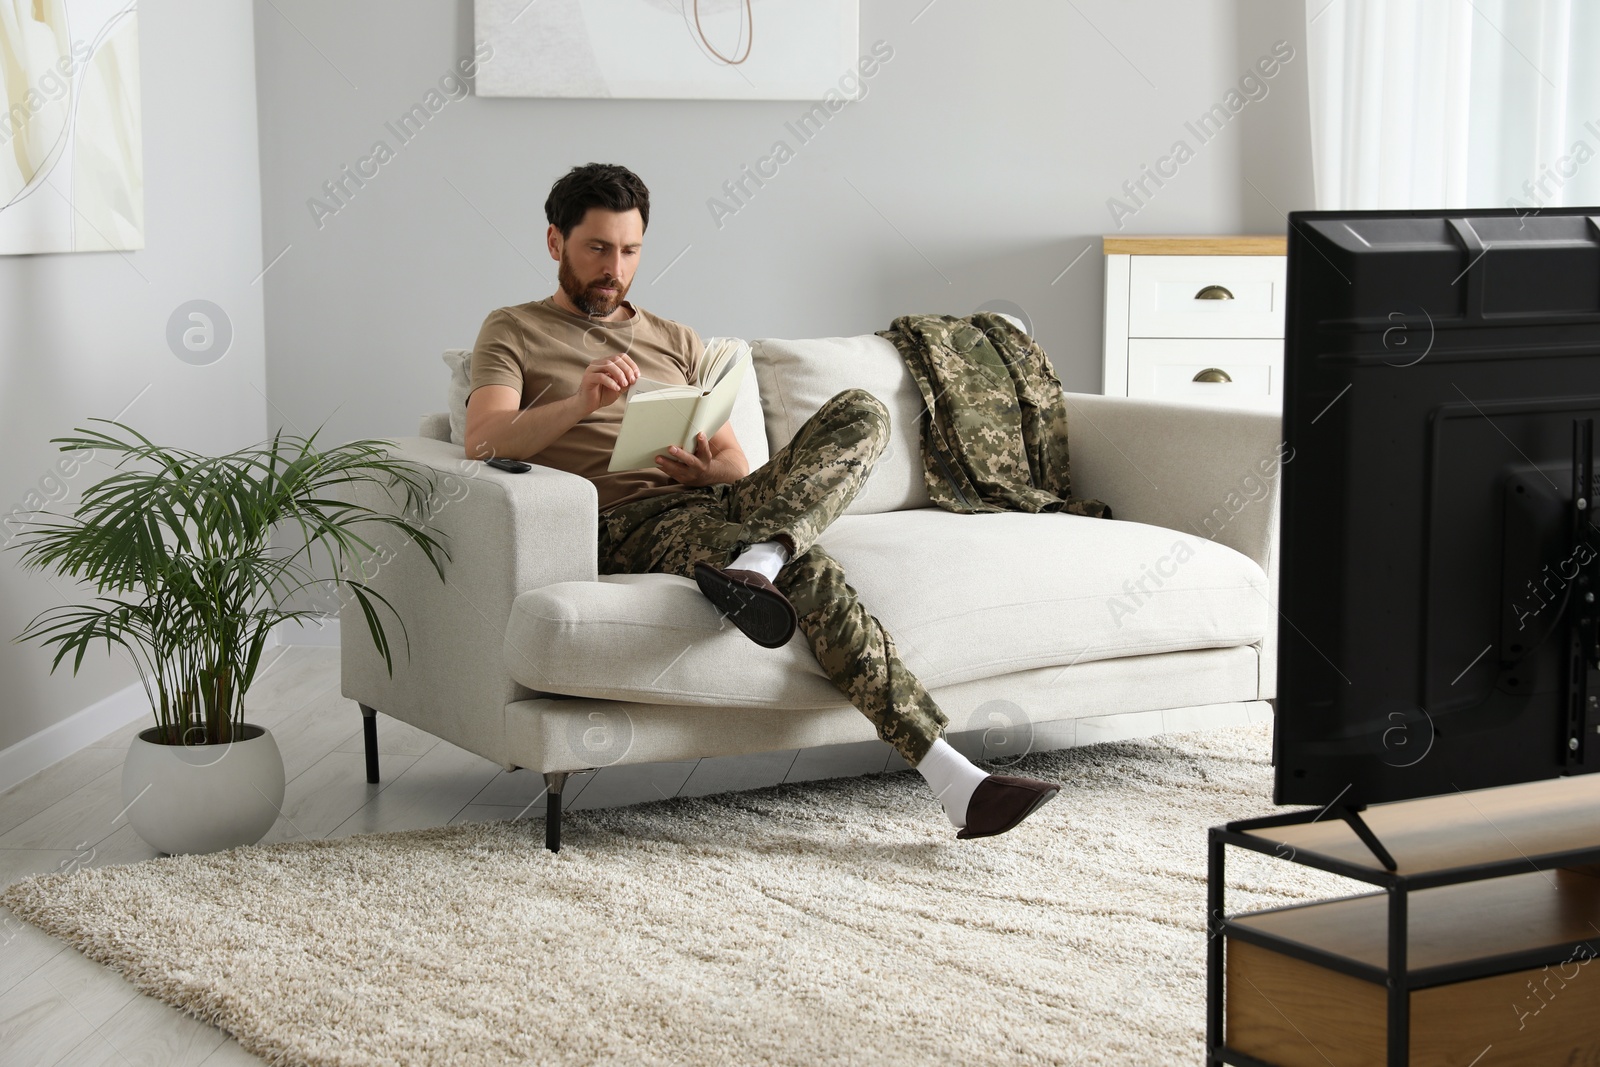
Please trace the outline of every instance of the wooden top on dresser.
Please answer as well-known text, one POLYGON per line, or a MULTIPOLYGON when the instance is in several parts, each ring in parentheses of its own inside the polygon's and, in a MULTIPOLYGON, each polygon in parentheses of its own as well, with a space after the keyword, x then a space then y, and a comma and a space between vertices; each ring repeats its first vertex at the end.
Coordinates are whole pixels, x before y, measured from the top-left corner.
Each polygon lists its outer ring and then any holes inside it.
POLYGON ((1102 237, 1104 254, 1163 255, 1286 255, 1287 238, 1282 235, 1215 236, 1151 235, 1134 235, 1118 236, 1107 235, 1102 237))

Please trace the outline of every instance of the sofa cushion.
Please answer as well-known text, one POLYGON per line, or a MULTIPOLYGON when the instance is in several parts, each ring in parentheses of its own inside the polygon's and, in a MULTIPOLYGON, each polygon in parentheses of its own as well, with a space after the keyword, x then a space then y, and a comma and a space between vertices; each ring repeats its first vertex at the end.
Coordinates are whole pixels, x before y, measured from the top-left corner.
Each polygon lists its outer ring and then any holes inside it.
POLYGON ((759 389, 759 380, 757 375, 747 371, 738 391, 729 421, 748 461, 750 469, 754 470, 766 463, 771 455, 759 389))
POLYGON ((891 414, 891 440, 865 484, 844 514, 863 515, 930 506, 931 500, 924 481, 919 426, 924 407, 920 391, 892 342, 872 334, 861 336, 798 340, 760 339, 752 342, 768 438, 774 450, 791 440, 802 424, 831 397, 849 388, 863 388, 885 404, 891 414))
MULTIPOLYGON (((1039 667, 1195 649, 1258 644, 1272 621, 1267 575, 1250 558, 1220 544, 1160 527, 1056 513, 957 514, 934 508, 841 517, 823 533, 821 544, 840 564, 864 606, 885 625, 908 665, 929 689, 1039 667)), ((820 668, 802 632, 779 650, 758 647, 718 613, 689 577, 642 573, 554 584, 518 596, 508 625, 506 659, 513 677, 534 691, 663 703, 821 708, 838 706, 843 697, 820 668)))
POLYGON ((445 412, 434 412, 420 416, 419 423, 418 436, 430 440, 451 443, 452 431, 449 414, 445 412))
POLYGON ((449 416, 450 436, 451 443, 464 446, 465 438, 466 405, 470 391, 470 362, 472 353, 470 349, 448 349, 441 356, 448 369, 449 377, 447 388, 447 411, 449 416))
MULTIPOLYGON (((766 462, 770 456, 757 376, 747 373, 741 385, 729 420, 753 471, 766 462)), ((470 392, 471 349, 448 349, 442 355, 449 372, 447 399, 451 443, 465 446, 466 405, 470 392)))

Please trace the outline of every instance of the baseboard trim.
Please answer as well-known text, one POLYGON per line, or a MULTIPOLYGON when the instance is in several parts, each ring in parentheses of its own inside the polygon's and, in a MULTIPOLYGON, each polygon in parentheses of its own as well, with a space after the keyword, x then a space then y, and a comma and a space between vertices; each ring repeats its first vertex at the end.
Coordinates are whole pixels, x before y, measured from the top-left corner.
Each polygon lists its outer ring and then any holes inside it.
POLYGON ((340 618, 336 615, 325 615, 315 619, 283 622, 274 627, 273 633, 277 644, 323 647, 338 647, 340 643, 340 618))
POLYGON ((0 751, 0 794, 47 768, 141 718, 151 715, 150 705, 142 682, 135 682, 68 717, 0 751))

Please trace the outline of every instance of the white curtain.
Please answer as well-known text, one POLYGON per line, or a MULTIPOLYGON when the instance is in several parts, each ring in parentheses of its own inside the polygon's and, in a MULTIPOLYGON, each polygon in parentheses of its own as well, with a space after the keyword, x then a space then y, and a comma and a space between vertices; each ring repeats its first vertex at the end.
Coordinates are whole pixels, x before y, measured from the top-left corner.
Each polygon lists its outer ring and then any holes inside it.
POLYGON ((1317 209, 1372 209, 1587 206, 1600 204, 1600 3, 1595 0, 1306 0, 1313 165, 1317 209))

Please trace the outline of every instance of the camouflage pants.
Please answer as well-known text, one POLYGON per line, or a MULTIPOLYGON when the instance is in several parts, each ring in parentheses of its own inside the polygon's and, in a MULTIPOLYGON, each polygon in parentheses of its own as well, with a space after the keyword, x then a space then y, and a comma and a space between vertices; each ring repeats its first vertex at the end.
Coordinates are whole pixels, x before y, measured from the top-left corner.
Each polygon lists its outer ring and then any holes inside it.
POLYGON ((850 389, 832 396, 766 464, 736 482, 694 487, 620 504, 600 516, 598 568, 602 574, 664 572, 692 578, 697 560, 724 568, 749 545, 772 539, 790 541, 790 558, 773 582, 795 605, 799 625, 825 673, 874 725, 878 735, 912 765, 919 763, 949 720, 903 662, 889 633, 861 604, 838 563, 815 543, 818 536, 844 511, 865 482, 888 440, 890 414, 880 401, 862 389, 850 389))

